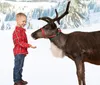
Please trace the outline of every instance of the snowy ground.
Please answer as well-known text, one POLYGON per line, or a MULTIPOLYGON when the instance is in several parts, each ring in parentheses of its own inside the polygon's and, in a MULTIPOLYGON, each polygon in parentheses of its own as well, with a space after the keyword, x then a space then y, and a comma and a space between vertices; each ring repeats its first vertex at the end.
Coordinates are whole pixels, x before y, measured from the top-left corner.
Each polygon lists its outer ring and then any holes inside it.
MULTIPOLYGON (((78 85, 76 73, 76 70, 74 62, 70 59, 66 57, 62 58, 55 58, 51 53, 50 48, 50 44, 49 40, 43 39, 37 40, 33 40, 30 36, 30 35, 33 31, 32 28, 31 30, 27 30, 27 33, 29 41, 32 45, 36 45, 37 47, 38 48, 34 49, 29 48, 29 53, 26 58, 25 61, 23 75, 23 79, 27 80, 30 83, 27 85, 78 85)), ((0 59, 0 85, 13 85, 13 74, 14 58, 12 48, 13 50, 12 34, 13 30, 3 30, 5 31, 0 31, 0 55, 1 53, 0 59)), ((100 85, 100 66, 93 65, 88 63, 85 63, 86 69, 85 71, 86 75, 86 81, 87 85, 100 85)), ((87 26, 82 28, 74 29, 66 29, 62 31, 65 33, 69 33, 75 30, 89 31, 100 30, 100 25, 98 24, 94 25, 92 25, 87 27, 87 26)))

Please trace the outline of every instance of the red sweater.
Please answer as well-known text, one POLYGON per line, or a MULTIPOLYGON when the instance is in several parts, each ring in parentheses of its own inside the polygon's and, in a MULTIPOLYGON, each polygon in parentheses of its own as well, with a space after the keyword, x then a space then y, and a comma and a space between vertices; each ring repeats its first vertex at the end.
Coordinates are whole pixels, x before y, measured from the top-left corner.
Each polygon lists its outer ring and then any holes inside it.
POLYGON ((25 31, 27 31, 23 28, 16 26, 16 27, 13 33, 13 38, 14 48, 13 49, 14 55, 19 54, 26 54, 24 55, 28 54, 27 48, 29 47, 29 46, 26 34, 25 31))

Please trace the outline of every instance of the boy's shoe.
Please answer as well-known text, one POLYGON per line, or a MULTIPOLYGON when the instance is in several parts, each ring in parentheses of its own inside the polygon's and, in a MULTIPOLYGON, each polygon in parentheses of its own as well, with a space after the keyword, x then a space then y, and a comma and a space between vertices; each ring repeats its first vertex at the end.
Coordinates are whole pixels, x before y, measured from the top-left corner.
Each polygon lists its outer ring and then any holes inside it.
POLYGON ((20 81, 24 84, 28 84, 28 82, 23 80, 20 81))
POLYGON ((20 81, 16 83, 13 84, 16 85, 25 85, 20 81))

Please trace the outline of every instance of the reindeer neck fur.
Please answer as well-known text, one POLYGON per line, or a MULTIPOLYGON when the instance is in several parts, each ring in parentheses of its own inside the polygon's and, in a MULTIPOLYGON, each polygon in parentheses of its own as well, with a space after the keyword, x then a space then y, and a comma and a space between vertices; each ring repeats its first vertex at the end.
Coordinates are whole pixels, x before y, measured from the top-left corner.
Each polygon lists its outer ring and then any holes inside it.
POLYGON ((64 34, 60 32, 59 35, 58 35, 53 38, 49 38, 51 42, 51 51, 53 55, 54 56, 59 58, 63 58, 65 54, 63 50, 65 46, 67 39, 67 35, 64 34))
POLYGON ((61 31, 58 35, 52 38, 49 38, 51 42, 55 45, 60 49, 63 49, 65 46, 67 39, 67 34, 63 34, 61 31))

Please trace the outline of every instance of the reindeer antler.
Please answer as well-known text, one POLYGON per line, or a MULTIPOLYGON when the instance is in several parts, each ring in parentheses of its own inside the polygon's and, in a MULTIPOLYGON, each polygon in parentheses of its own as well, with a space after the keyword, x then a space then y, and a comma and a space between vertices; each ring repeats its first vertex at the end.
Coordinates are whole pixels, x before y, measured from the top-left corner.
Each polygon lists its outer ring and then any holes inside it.
POLYGON ((66 15, 68 14, 69 4, 70 6, 70 1, 69 1, 65 12, 59 17, 58 18, 58 13, 56 9, 55 8, 56 16, 54 19, 52 19, 48 17, 43 17, 37 19, 42 20, 43 20, 49 23, 51 23, 57 21, 59 25, 60 23, 60 19, 61 19, 66 15))
POLYGON ((59 17, 58 18, 58 14, 57 10, 55 10, 56 14, 56 16, 53 20, 53 21, 57 21, 59 25, 60 23, 60 19, 61 19, 70 12, 68 12, 69 9, 70 1, 69 1, 65 12, 59 17))

